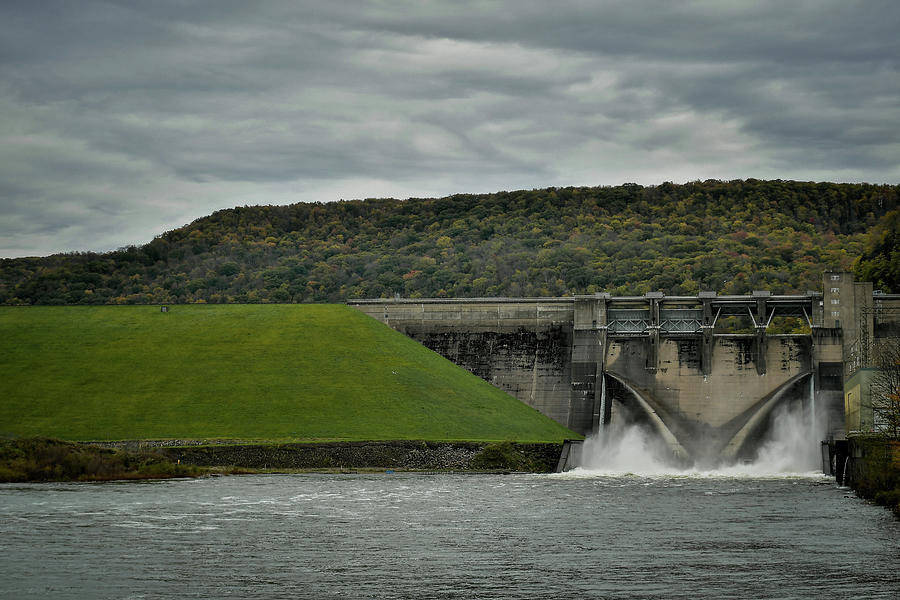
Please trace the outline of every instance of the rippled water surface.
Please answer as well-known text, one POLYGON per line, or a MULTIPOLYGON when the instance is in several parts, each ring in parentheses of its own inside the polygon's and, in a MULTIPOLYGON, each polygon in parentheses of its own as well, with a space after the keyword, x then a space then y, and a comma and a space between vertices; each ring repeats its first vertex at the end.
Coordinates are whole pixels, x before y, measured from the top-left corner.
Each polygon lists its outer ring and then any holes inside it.
POLYGON ((867 504, 819 476, 770 479, 690 476, 650 478, 590 475, 438 475, 386 474, 369 475, 283 475, 230 477, 143 483, 0 485, 0 598, 833 598, 900 598, 900 525, 887 511, 867 504))

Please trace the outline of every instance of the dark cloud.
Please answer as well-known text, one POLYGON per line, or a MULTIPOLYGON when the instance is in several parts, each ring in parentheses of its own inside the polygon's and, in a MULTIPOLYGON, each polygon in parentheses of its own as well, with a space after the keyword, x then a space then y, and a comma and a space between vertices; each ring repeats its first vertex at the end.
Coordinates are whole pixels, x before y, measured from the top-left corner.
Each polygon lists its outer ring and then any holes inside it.
POLYGON ((839 1, 545 2, 539 1, 423 3, 209 2, 5 2, 0 15, 0 257, 111 247, 147 241, 154 235, 226 206, 392 195, 402 197, 563 185, 587 185, 746 177, 897 182, 900 177, 900 43, 893 30, 900 19, 900 3, 839 1))

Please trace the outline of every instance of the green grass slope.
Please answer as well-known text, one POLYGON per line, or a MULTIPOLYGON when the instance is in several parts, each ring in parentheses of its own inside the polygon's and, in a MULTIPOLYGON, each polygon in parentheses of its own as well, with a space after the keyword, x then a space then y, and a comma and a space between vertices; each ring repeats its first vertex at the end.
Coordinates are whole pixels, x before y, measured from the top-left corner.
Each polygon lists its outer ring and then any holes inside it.
POLYGON ((50 436, 73 440, 167 439, 302 440, 386 440, 390 439, 556 441, 576 435, 548 418, 395 331, 348 307, 337 305, 179 305, 162 314, 158 306, 2 307, 0 316, 0 436, 50 436))

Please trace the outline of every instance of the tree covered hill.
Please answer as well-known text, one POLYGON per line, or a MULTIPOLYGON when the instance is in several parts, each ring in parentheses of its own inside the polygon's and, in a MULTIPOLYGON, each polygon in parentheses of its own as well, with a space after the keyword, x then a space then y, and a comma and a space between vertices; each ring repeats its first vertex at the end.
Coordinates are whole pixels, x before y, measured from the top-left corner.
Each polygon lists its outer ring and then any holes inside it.
POLYGON ((0 260, 0 304, 340 302, 352 298, 400 295, 407 297, 554 296, 602 291, 630 295, 659 290, 667 294, 694 294, 703 289, 738 295, 758 288, 786 294, 819 288, 823 269, 838 268, 889 272, 876 285, 892 292, 890 243, 897 241, 889 223, 896 223, 900 186, 747 180, 725 182, 710 180, 679 185, 558 188, 405 200, 386 199, 246 207, 223 210, 155 238, 151 243, 107 253, 82 253, 0 260))

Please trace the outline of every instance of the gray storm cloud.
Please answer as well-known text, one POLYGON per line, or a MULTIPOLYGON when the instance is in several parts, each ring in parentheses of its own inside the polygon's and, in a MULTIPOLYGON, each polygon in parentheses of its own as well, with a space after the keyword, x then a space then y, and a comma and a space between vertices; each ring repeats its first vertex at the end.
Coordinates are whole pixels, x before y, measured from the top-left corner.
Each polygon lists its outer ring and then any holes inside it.
POLYGON ((382 196, 409 197, 565 185, 605 185, 745 177, 895 183, 900 179, 900 45, 893 29, 900 20, 900 4, 892 2, 512 2, 392 3, 86 2, 6 2, 0 12, 0 256, 37 255, 76 250, 104 250, 148 239, 218 209, 232 206, 382 196))

